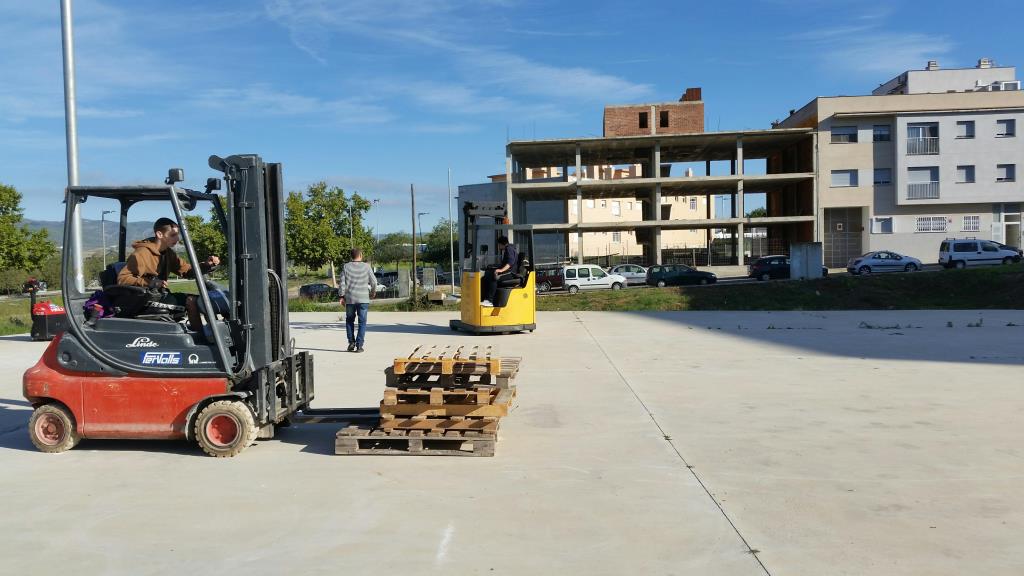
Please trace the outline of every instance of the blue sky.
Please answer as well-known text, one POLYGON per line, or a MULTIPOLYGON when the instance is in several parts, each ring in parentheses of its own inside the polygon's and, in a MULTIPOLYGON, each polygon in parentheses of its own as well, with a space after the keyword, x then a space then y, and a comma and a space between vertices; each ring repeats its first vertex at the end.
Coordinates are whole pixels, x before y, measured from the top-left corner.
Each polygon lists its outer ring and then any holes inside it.
MULTIPOLYGON (((255 153, 284 164, 286 188, 296 190, 321 179, 382 202, 368 221, 385 232, 409 228, 408 188, 415 183, 424 227, 447 215, 446 169, 453 169, 453 186, 484 181, 488 175, 503 172, 505 139, 600 136, 603 105, 677 100, 686 87, 702 86, 708 130, 763 128, 818 95, 863 94, 897 74, 936 58, 945 67, 973 66, 979 56, 993 57, 998 65, 1024 66, 1024 43, 1004 25, 1021 21, 1024 10, 1018 2, 952 2, 948 1, 871 3, 841 0, 765 0, 746 2, 653 2, 633 5, 601 1, 433 0, 99 1, 74 1, 79 118, 80 176, 81 184, 135 184, 160 182, 170 166, 185 168, 188 185, 199 187, 212 172, 205 165, 209 154, 255 153)), ((0 181, 20 189, 29 219, 59 219, 66 177, 59 0, 0 0, 0 181)))

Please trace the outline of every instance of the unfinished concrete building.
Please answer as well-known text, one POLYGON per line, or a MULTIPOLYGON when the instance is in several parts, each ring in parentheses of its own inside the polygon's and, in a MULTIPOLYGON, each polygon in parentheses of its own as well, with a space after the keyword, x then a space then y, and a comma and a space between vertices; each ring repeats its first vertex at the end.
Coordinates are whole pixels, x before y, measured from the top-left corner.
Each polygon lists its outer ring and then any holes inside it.
MULTIPOLYGON (((536 233, 557 234, 568 247, 568 235, 575 235, 577 243, 583 245, 583 234, 609 232, 631 233, 643 250, 643 263, 650 265, 684 260, 682 255, 663 256, 663 233, 674 230, 700 231, 710 248, 716 230, 726 231, 725 254, 707 250, 704 261, 692 262, 699 265, 745 265, 744 230, 751 227, 763 228, 775 251, 786 252, 790 243, 814 241, 816 204, 813 129, 792 129, 705 133, 686 133, 510 142, 506 148, 506 168, 505 195, 513 225, 530 225, 536 233), (638 204, 642 218, 635 220, 585 221, 585 202, 624 201, 638 204), (533 208, 536 203, 576 203, 576 212, 564 211, 564 221, 551 222, 548 212, 533 208), (673 211, 670 197, 698 198, 705 211, 698 217, 687 211, 673 211), (745 198, 753 194, 763 195, 766 216, 744 218, 745 198), (590 170, 593 166, 640 167, 626 177, 615 177, 615 170, 590 170), (711 197, 727 196, 726 213, 712 213, 711 197)), ((581 263, 585 255, 581 249, 576 256, 581 263)))

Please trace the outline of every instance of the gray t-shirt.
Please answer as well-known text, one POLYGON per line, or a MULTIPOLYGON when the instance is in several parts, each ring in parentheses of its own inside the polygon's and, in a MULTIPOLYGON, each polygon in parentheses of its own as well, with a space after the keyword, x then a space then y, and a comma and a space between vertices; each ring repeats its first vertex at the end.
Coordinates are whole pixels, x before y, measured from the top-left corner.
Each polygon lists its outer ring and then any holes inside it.
POLYGON ((371 299, 371 294, 375 292, 377 284, 372 269, 368 263, 361 261, 350 261, 343 266, 339 289, 339 293, 345 298, 346 304, 369 303, 371 299))

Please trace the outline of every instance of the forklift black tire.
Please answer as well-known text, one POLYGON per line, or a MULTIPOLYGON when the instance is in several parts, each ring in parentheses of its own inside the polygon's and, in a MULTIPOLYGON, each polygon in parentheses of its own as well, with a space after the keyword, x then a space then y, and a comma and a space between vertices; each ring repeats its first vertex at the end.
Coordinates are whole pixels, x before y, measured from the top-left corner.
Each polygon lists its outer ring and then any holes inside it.
POLYGON ((34 410, 29 422, 28 429, 30 438, 34 446, 43 453, 60 453, 71 449, 77 445, 81 438, 77 431, 74 419, 70 411, 60 403, 50 403, 38 407, 34 410))
POLYGON ((208 455, 220 458, 233 457, 255 442, 259 431, 251 411, 242 401, 220 400, 207 405, 198 415, 195 422, 195 437, 199 445, 208 455))

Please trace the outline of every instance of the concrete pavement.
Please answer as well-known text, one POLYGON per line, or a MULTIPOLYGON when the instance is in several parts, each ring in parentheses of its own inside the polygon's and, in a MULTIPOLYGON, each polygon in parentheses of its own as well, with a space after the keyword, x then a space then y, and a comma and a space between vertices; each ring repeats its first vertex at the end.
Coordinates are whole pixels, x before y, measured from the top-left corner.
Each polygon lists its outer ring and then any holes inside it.
POLYGON ((24 431, 29 412, 20 395, 20 376, 45 346, 17 336, 0 338, 0 492, 6 496, 0 521, 0 551, 5 572, 41 574, 177 574, 187 572, 334 574, 406 569, 429 574, 987 574, 1020 574, 1024 500, 1018 489, 1024 476, 1024 397, 1020 394, 1024 353, 1024 311, 950 312, 824 312, 820 313, 540 313, 534 334, 481 337, 452 333, 446 327, 452 313, 371 313, 366 354, 344 353, 344 329, 336 313, 294 313, 291 320, 298 346, 315 351, 318 406, 371 406, 381 399, 383 366, 418 343, 497 343, 504 355, 523 357, 518 406, 504 422, 496 458, 334 457, 332 424, 291 428, 228 461, 207 458, 194 446, 183 443, 88 441, 61 456, 35 453, 24 431))

